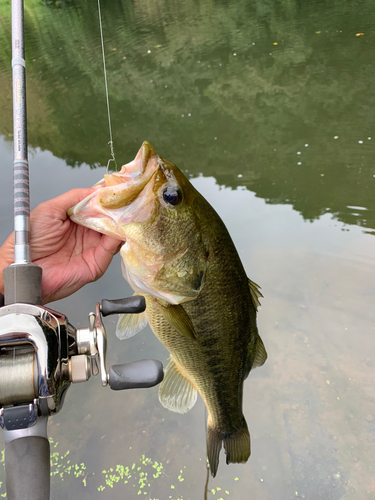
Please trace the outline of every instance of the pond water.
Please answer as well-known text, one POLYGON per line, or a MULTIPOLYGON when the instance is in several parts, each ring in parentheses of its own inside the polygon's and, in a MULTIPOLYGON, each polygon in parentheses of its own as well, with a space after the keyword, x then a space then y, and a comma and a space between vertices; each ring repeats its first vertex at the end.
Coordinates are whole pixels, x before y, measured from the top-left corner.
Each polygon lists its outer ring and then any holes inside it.
MULTIPOLYGON (((375 9, 372 1, 241 1, 102 0, 102 10, 115 154, 121 165, 133 159, 144 139, 149 141, 163 157, 179 166, 220 214, 233 238, 249 277, 261 285, 264 296, 257 322, 269 356, 265 365, 251 373, 244 388, 244 413, 251 433, 252 455, 245 465, 226 465, 222 454, 217 477, 210 480, 208 498, 267 500, 301 498, 312 500, 362 500, 375 498, 375 311, 375 213, 374 190, 375 164, 375 70, 373 60, 375 9)), ((62 412, 48 422, 55 458, 51 498, 203 499, 206 473, 204 404, 200 399, 186 416, 168 412, 158 401, 157 388, 119 393, 103 388, 96 377, 87 383, 70 387, 62 412)), ((91 186, 101 178, 109 156, 108 129, 96 2, 27 0, 25 9, 28 115, 32 207, 73 187, 91 186)), ((0 0, 0 155, 1 161, 0 242, 12 231, 12 149, 10 1, 0 0)), ((88 314, 99 299, 124 297, 133 293, 120 274, 120 261, 117 255, 103 278, 50 307, 65 313, 76 327, 86 325, 88 314)), ((151 357, 166 362, 168 354, 149 329, 122 343, 115 336, 115 319, 107 318, 106 323, 109 342, 107 365, 151 357)))

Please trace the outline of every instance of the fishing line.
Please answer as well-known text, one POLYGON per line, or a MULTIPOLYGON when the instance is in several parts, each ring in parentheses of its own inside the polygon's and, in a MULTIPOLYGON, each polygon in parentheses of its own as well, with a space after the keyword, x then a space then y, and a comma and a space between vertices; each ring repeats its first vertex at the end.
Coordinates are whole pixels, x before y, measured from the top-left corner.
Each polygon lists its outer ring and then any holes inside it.
POLYGON ((98 0, 98 9, 99 21, 101 41, 102 54, 104 74, 106 98, 108 117, 109 131, 110 140, 108 144, 110 145, 111 155, 113 157, 108 160, 106 172, 108 173, 110 162, 114 162, 116 172, 117 170, 117 164, 115 159, 113 142, 112 135, 111 119, 110 114, 109 100, 108 91, 107 78, 105 58, 104 44, 101 15, 100 0, 98 0))
POLYGON ((207 464, 206 479, 206 480, 204 492, 204 500, 208 500, 207 493, 208 493, 209 477, 209 472, 210 470, 208 465, 207 464))

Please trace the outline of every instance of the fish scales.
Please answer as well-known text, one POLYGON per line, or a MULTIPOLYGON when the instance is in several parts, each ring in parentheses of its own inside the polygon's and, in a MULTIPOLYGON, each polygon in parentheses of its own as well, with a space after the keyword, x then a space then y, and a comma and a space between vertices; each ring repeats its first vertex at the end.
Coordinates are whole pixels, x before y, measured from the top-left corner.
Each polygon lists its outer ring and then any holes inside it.
MULTIPOLYGON (((198 390, 208 410, 207 438, 207 452, 212 475, 216 476, 220 450, 224 444, 227 463, 247 461, 250 454, 250 436, 242 410, 243 398, 243 384, 251 369, 264 363, 267 356, 256 326, 256 308, 260 294, 256 284, 249 281, 226 227, 216 212, 191 184, 177 167, 159 157, 151 145, 145 142, 134 161, 122 167, 121 172, 108 176, 96 187, 98 191, 69 211, 71 218, 77 222, 126 241, 121 250, 123 274, 136 293, 144 295, 146 300, 146 316, 154 333, 170 352, 170 361, 159 389, 159 399, 166 408, 182 413, 187 412, 194 404, 198 390)), ((130 336, 139 330, 136 319, 132 323, 126 318, 120 318, 117 329, 135 329, 125 336, 130 336)))
MULTIPOLYGON (((185 302, 182 306, 192 321, 197 341, 192 341, 184 337, 165 320, 153 298, 146 295, 147 317, 154 333, 165 346, 180 369, 202 396, 209 414, 209 428, 215 429, 218 439, 236 434, 246 425, 242 410, 243 382, 250 370, 248 353, 249 341, 255 351, 257 332, 255 321, 255 309, 251 300, 246 274, 230 237, 224 225, 212 207, 202 198, 197 201, 203 205, 200 211, 211 216, 202 222, 201 231, 204 239, 207 234, 207 244, 210 249, 208 257, 208 267, 203 288, 196 300, 185 302)), ((215 474, 217 469, 217 457, 209 451, 209 461, 215 474)), ((246 460, 250 453, 250 440, 247 449, 243 452, 246 460)))
MULTIPOLYGON (((209 263, 204 286, 197 299, 183 304, 184 309, 192 320, 197 337, 197 343, 188 341, 177 332, 172 330, 165 324, 153 324, 154 319, 149 320, 153 330, 179 364, 184 366, 194 384, 198 389, 207 404, 214 425, 224 430, 237 429, 239 424, 243 424, 242 407, 242 389, 243 381, 249 370, 247 354, 249 339, 255 344, 257 333, 255 322, 255 311, 251 299, 246 276, 228 232, 214 210, 202 198, 202 211, 212 213, 207 225, 201 228, 203 234, 215 235, 210 241, 211 251, 208 258, 209 263)), ((151 306, 147 301, 148 318, 151 306)))

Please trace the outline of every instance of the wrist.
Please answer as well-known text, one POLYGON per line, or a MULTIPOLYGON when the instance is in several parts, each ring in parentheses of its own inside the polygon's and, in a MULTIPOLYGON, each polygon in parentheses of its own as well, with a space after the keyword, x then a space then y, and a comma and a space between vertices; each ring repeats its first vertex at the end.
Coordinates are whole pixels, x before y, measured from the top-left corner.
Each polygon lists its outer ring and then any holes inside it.
POLYGON ((14 262, 13 237, 13 233, 0 248, 0 293, 4 295, 4 291, 3 270, 14 262))
POLYGON ((4 284, 3 275, 3 271, 8 265, 8 263, 2 258, 1 251, 1 247, 0 249, 0 292, 3 296, 4 294, 4 284))

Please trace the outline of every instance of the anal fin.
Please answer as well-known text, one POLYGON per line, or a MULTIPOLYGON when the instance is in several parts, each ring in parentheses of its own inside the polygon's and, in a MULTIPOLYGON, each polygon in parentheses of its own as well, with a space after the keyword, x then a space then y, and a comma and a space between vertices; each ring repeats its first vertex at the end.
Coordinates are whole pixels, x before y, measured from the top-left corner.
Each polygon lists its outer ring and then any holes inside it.
POLYGON ((197 399, 197 391, 187 379, 181 374, 174 361, 170 358, 169 364, 167 366, 164 373, 164 378, 159 387, 159 400, 164 407, 172 411, 179 413, 186 413, 193 407, 197 399))

